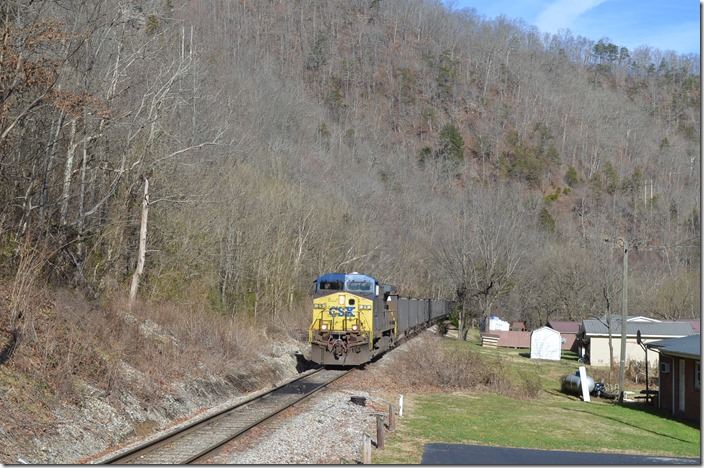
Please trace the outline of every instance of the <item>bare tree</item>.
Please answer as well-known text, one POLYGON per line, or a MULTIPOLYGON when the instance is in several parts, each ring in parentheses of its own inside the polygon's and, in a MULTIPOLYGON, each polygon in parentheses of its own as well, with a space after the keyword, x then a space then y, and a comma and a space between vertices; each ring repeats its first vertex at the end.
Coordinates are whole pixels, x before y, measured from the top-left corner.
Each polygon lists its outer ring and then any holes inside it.
POLYGON ((533 228, 536 219, 535 208, 521 200, 515 191, 499 186, 486 188, 478 184, 470 190, 463 191, 451 215, 454 219, 447 236, 440 239, 434 255, 439 269, 443 276, 455 284, 461 308, 459 315, 459 330, 461 339, 466 339, 470 315, 473 311, 480 319, 488 321, 492 306, 497 298, 509 293, 515 286, 518 267, 527 255, 536 237, 533 228))

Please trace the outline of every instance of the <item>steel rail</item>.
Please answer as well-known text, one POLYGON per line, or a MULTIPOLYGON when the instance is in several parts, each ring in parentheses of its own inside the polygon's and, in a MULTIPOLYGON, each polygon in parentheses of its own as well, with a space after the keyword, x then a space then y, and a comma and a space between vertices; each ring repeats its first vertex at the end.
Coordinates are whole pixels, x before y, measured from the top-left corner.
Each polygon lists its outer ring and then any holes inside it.
POLYGON ((321 368, 292 381, 274 388, 267 392, 248 401, 241 402, 187 426, 175 430, 145 444, 101 462, 105 464, 184 464, 197 463, 206 459, 228 442, 290 407, 300 402, 351 371, 351 369, 338 370, 321 368))

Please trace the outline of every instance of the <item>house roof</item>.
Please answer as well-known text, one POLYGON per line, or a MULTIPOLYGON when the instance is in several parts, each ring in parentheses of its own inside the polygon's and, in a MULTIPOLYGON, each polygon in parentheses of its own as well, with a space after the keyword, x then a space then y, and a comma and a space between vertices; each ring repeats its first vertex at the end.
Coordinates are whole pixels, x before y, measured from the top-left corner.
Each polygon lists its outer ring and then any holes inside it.
MULTIPOLYGON (((627 315, 627 321, 632 322, 661 322, 661 320, 649 317, 636 315, 627 315)), ((619 314, 611 314, 611 321, 621 321, 621 315, 619 314)), ((606 314, 597 319, 606 322, 606 314)))
MULTIPOLYGON (((661 322, 661 320, 643 316, 628 316, 626 321, 633 322, 661 322)), ((621 320, 621 318, 618 314, 613 317, 617 319, 617 320, 621 320)))
MULTIPOLYGON (((642 338, 665 338, 670 337, 674 338, 692 335, 694 334, 692 327, 689 323, 677 322, 640 322, 628 321, 626 330, 627 336, 635 336, 640 329, 642 338)), ((580 333, 584 332, 585 337, 596 336, 608 336, 609 332, 606 322, 600 320, 588 319, 582 321, 580 333)), ((611 325, 611 331, 612 335, 621 335, 621 320, 614 320, 611 325)))
POLYGON ((664 323, 677 322, 688 323, 691 325, 693 330, 695 334, 700 334, 701 332, 701 320, 699 319, 678 319, 676 320, 667 320, 662 322, 664 323))
POLYGON ((548 321, 547 326, 552 328, 562 333, 578 333, 580 328, 581 322, 566 321, 548 321))
POLYGON ((659 349, 661 354, 673 355, 686 357, 699 358, 701 354, 701 335, 691 335, 685 337, 668 339, 647 343, 645 347, 659 349))

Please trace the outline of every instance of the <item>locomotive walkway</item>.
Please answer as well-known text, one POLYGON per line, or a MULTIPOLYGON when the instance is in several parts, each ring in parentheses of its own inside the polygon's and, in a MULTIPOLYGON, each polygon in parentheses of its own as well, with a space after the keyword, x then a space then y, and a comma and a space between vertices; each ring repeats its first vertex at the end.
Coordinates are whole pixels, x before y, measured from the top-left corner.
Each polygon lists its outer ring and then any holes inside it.
POLYGON ((472 445, 436 443, 426 444, 421 460, 421 464, 441 465, 445 464, 456 465, 657 465, 684 464, 701 465, 701 458, 646 456, 623 454, 539 450, 472 445))

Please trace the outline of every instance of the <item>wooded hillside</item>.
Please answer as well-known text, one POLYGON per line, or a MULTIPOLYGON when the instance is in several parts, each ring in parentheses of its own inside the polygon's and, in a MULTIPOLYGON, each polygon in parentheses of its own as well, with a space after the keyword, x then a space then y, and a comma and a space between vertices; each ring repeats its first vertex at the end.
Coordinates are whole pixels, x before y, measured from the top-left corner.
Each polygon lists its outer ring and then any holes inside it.
POLYGON ((0 5, 0 199, 1 273, 11 292, 5 314, 15 330, 30 328, 34 312, 31 293, 44 284, 77 287, 99 301, 128 296, 134 278, 138 300, 154 304, 169 302, 221 315, 250 316, 270 324, 291 313, 307 317, 310 283, 321 273, 358 270, 393 283, 407 295, 460 298, 470 318, 490 313, 537 327, 549 319, 573 320, 620 311, 622 237, 630 244, 629 311, 662 319, 700 317, 700 58, 646 47, 630 51, 606 39, 543 34, 533 27, 506 18, 488 21, 472 10, 453 13, 436 0, 246 0, 48 1, 8 0, 0 5), (146 181, 149 200, 144 274, 136 277, 146 181))

